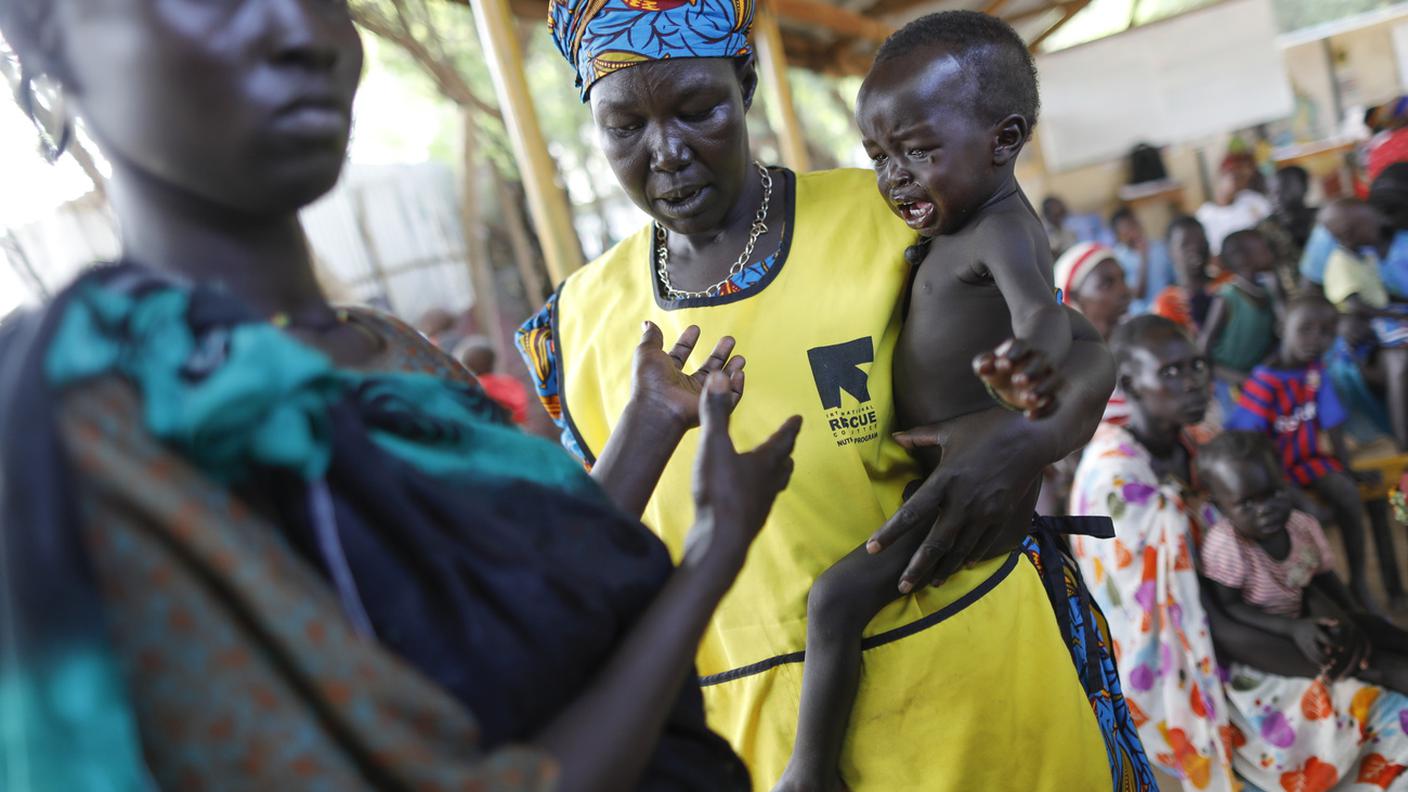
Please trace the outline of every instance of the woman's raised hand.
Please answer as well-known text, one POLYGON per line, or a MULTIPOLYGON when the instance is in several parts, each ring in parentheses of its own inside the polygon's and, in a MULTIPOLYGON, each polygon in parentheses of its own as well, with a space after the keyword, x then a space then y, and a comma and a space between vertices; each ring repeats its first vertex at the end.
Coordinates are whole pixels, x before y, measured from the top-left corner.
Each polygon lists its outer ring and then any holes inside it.
POLYGON ((699 399, 699 411, 702 417, 702 436, 695 466, 694 487, 696 521, 687 543, 686 558, 701 554, 726 559, 740 568, 748 549, 769 514, 777 496, 789 483, 794 467, 792 454, 803 420, 797 416, 790 418, 769 438, 754 450, 742 453, 736 450, 729 433, 730 414, 736 398, 726 373, 709 374, 699 399))
POLYGON ((696 325, 687 328, 668 352, 664 350, 664 339, 661 328, 647 320, 643 325, 643 335, 634 356, 632 400, 644 407, 661 410, 686 429, 700 425, 700 395, 710 374, 721 372, 725 379, 728 411, 732 409, 743 396, 745 357, 733 354, 736 343, 732 337, 725 336, 718 341, 712 353, 696 371, 686 374, 685 365, 700 339, 701 331, 696 325))

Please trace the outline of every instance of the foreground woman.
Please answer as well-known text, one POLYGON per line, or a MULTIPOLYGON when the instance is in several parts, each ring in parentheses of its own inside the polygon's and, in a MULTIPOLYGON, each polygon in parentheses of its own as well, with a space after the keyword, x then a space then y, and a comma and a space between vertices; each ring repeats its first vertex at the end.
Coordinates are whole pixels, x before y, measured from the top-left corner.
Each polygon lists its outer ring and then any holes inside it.
MULTIPOLYGON (((864 669, 841 760, 841 776, 853 790, 1107 789, 1130 763, 1113 737, 1114 719, 1094 714, 1113 700, 1096 673, 1073 673, 1073 652, 1085 669, 1100 651, 1090 618, 1059 620, 1089 628, 1083 635, 1062 635, 1052 603, 1033 564, 1015 552, 1023 536, 1002 536, 973 557, 951 557, 948 549, 1012 523, 1013 511, 1043 467, 1080 446, 1093 430, 1111 387, 1112 367, 1103 345, 1079 316, 1062 403, 1054 416, 1036 423, 997 407, 891 438, 896 426, 891 372, 909 272, 903 253, 917 238, 890 210, 871 172, 851 170, 804 174, 759 166, 749 152, 746 115, 758 82, 747 39, 753 4, 705 1, 650 10, 625 0, 553 2, 554 38, 576 71, 606 156, 623 188, 652 222, 568 280, 520 336, 548 408, 562 422, 568 445, 600 469, 602 444, 630 418, 630 356, 617 346, 649 321, 672 336, 692 326, 738 338, 749 358, 748 395, 733 418, 740 443, 763 437, 787 414, 805 415, 792 483, 705 637, 698 659, 710 721, 748 762, 755 789, 772 788, 791 754, 800 692, 808 594, 816 577, 886 524, 928 534, 915 562, 921 580, 932 580, 942 565, 957 572, 885 607, 864 632, 864 669), (902 491, 920 474, 905 446, 943 446, 943 463, 903 508, 902 491)), ((644 520, 679 554, 692 516, 689 494, 692 442, 687 438, 669 460, 644 520)))
POLYGON ((1112 342, 1131 412, 1127 425, 1104 424, 1092 441, 1077 472, 1071 504, 1078 513, 1108 512, 1114 519, 1118 539, 1109 543, 1076 538, 1072 546, 1119 648, 1118 661, 1121 683, 1150 758, 1166 773, 1182 781, 1184 790, 1236 791, 1242 779, 1263 790, 1400 790, 1408 787, 1404 758, 1408 756, 1408 708, 1403 697, 1342 677, 1358 657, 1347 651, 1325 669, 1309 661, 1290 639, 1238 625, 1227 628, 1227 616, 1202 591, 1197 566, 1201 542, 1219 516, 1193 486, 1195 448, 1186 430, 1200 421, 1210 401, 1210 367, 1184 332, 1167 319, 1144 315, 1117 328, 1112 342))
POLYGON ((624 427, 602 456, 617 459, 605 493, 562 451, 514 431, 462 368, 403 325, 368 311, 335 312, 317 288, 297 212, 334 185, 344 160, 363 51, 345 5, 317 0, 2 0, 0 27, 29 72, 57 80, 114 166, 113 199, 123 230, 125 262, 84 275, 40 314, 9 323, 0 332, 0 760, 6 790, 260 789, 746 790, 746 772, 724 743, 707 731, 689 665, 710 614, 732 582, 778 491, 786 485, 798 421, 789 421, 754 453, 737 454, 727 435, 728 412, 742 390, 742 364, 725 341, 701 374, 686 378, 652 336, 635 345, 638 420, 665 415, 680 437, 703 414, 693 529, 673 571, 664 547, 617 505, 651 488, 660 471, 649 454, 669 445, 624 427))

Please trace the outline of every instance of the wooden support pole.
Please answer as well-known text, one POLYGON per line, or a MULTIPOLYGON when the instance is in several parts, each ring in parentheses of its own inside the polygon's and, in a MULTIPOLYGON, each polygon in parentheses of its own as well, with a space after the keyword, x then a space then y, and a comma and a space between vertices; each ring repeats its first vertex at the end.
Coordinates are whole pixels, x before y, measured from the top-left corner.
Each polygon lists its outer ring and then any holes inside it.
POLYGON ((474 294, 474 300, 471 310, 481 333, 487 336, 498 354, 505 355, 512 351, 505 341, 496 282, 485 242, 485 230, 479 198, 478 167, 480 160, 477 136, 477 111, 468 104, 461 108, 462 145, 461 150, 461 193, 460 216, 466 261, 474 294))
POLYGON ((528 227, 520 207, 519 199, 497 168, 491 168, 497 199, 502 212, 513 255, 529 302, 535 305, 547 299, 551 292, 543 278, 540 264, 531 243, 528 227))
POLYGON ((775 110, 779 122, 775 125, 779 138, 782 157, 786 166, 799 173, 810 170, 810 159, 805 140, 795 108, 787 73, 786 57, 778 22, 770 2, 758 6, 754 22, 754 35, 763 86, 768 95, 768 105, 775 110))
POLYGON ((1039 46, 1068 23, 1073 18, 1089 4, 1090 0, 1079 0, 1066 5, 1060 18, 1051 26, 1029 43, 1029 48, 1032 52, 1036 52, 1039 46))
POLYGON ((529 205, 549 272, 555 283, 559 283, 584 264, 581 248, 572 223, 571 212, 565 193, 557 184, 555 165, 549 154, 526 83, 522 53, 508 0, 479 0, 472 4, 478 34, 523 181, 529 205))
POLYGON ((818 26, 844 37, 865 39, 877 44, 883 43, 895 30, 893 26, 821 0, 774 0, 773 9, 778 17, 789 22, 818 26))
POLYGON ((1079 5, 1082 9, 1087 3, 1076 0, 1062 0, 1061 2, 1051 3, 1044 3, 1014 14, 1003 16, 1003 20, 1013 25, 1046 15, 1056 9, 1064 14, 1070 7, 1079 5))

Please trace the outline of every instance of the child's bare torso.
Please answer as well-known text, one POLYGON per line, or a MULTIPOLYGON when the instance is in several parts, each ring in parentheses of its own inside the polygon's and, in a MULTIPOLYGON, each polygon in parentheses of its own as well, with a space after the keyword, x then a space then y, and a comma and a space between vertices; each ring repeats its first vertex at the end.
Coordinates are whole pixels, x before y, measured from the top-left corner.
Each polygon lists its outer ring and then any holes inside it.
POLYGON ((1053 281, 1046 230, 1020 190, 980 210, 978 215, 956 234, 935 237, 913 277, 906 319, 896 353, 894 377, 898 415, 904 427, 927 425, 993 407, 995 403, 971 368, 975 356, 992 350, 1014 335, 1008 304, 984 261, 989 252, 981 240, 992 235, 995 224, 1002 235, 1019 235, 1030 240, 1034 252, 1033 265, 1040 267, 1048 284, 1053 281))

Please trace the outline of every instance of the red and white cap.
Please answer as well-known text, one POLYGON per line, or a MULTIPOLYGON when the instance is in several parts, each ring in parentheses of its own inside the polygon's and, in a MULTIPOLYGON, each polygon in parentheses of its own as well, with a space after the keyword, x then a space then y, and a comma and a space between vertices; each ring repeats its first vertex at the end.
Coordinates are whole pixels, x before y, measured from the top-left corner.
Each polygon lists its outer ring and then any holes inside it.
POLYGON ((1115 255, 1112 249, 1102 244, 1093 242, 1083 242, 1075 245, 1062 254, 1055 264, 1054 278, 1056 287, 1060 289, 1068 302, 1073 291, 1094 269, 1098 264, 1106 259, 1114 259, 1115 255))

